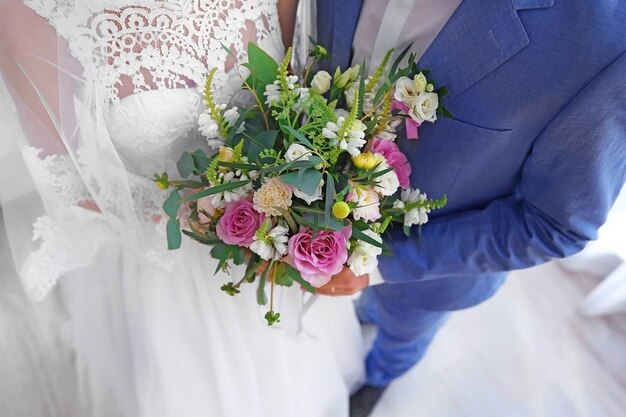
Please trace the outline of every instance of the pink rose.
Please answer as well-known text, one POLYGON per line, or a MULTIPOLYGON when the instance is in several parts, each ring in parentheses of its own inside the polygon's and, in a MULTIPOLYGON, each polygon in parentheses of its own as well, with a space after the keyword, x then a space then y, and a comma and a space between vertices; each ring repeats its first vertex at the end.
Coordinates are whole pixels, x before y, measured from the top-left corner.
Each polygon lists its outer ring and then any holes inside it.
POLYGON ((288 262, 300 272, 303 278, 313 286, 318 288, 329 282, 332 276, 341 272, 348 258, 347 247, 347 243, 351 233, 351 227, 346 227, 339 232, 330 231, 319 231, 313 238, 311 230, 305 229, 289 239, 288 246, 289 257, 288 262))
POLYGON ((377 138, 374 138, 372 148, 372 152, 381 154, 386 160, 389 166, 394 168, 394 172, 397 176, 401 187, 405 189, 410 186, 410 182, 411 166, 404 154, 394 142, 377 138))
POLYGON ((265 216, 253 209, 253 202, 246 199, 243 199, 227 204, 223 216, 219 219, 216 229, 217 236, 226 244, 248 247, 252 242, 255 234, 265 220, 265 216))

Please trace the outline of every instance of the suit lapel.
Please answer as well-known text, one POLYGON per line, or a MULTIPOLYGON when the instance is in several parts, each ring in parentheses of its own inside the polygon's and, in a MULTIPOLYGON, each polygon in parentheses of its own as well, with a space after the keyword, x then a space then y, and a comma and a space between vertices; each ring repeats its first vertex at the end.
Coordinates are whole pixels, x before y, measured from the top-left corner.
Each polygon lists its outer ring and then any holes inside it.
POLYGON ((553 0, 464 0, 454 13, 420 60, 419 67, 433 70, 431 75, 438 85, 445 85, 450 94, 444 99, 448 100, 457 95, 487 75, 528 45, 529 39, 515 9, 522 9, 552 6, 553 0))
POLYGON ((361 7, 363 0, 334 0, 333 33, 333 37, 331 51, 332 56, 331 63, 331 68, 334 70, 337 66, 344 70, 349 67, 352 48, 352 43, 361 7))

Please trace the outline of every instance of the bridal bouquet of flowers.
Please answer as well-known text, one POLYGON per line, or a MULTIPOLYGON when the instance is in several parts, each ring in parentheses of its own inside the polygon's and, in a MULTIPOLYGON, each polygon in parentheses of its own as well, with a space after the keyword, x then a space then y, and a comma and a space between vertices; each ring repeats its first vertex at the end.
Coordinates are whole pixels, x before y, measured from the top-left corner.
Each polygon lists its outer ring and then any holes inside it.
POLYGON ((204 93, 206 111, 199 117, 199 130, 217 152, 210 156, 202 150, 183 153, 177 165, 180 180, 169 179, 167 173, 154 176, 158 187, 173 188, 163 207, 169 219, 167 226, 168 248, 175 249, 181 245, 182 233, 201 243, 212 246, 211 255, 219 261, 216 271, 228 269, 230 263, 248 265, 242 276, 221 288, 230 295, 237 294, 242 284, 257 282, 258 304, 267 305, 266 286, 271 285, 270 307, 265 317, 270 326, 280 320, 280 314, 273 309, 274 285, 291 286, 294 282, 311 292, 327 283, 346 266, 359 276, 371 272, 377 265, 377 257, 388 250, 381 236, 394 223, 401 223, 407 236, 413 227, 427 223, 429 211, 445 206, 446 197, 433 201, 409 183, 411 167, 406 157, 395 142, 395 129, 404 122, 408 139, 416 139, 419 124, 436 121, 437 115, 447 115, 439 100, 446 92, 445 88, 436 88, 427 71, 418 69, 413 55, 409 55, 405 66, 400 66, 408 52, 408 47, 390 65, 391 49, 370 77, 359 65, 331 74, 311 69, 327 54, 322 46, 314 44, 302 76, 289 73, 291 49, 279 64, 256 45, 250 42, 248 49, 249 62, 237 67, 243 83, 242 89, 252 97, 253 105, 243 108, 215 102, 211 84, 216 68, 209 72, 204 93))

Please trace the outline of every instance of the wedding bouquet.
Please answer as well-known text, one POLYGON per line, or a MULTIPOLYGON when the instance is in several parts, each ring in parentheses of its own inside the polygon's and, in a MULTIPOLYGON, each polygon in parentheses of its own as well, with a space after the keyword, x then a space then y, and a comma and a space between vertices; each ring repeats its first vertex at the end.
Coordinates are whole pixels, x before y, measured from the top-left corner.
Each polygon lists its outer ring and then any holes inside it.
POLYGON ((215 102, 211 86, 216 68, 208 74, 204 94, 206 110, 199 118, 199 130, 217 152, 211 156, 200 150, 184 153, 177 164, 180 180, 170 180, 167 173, 154 176, 158 187, 173 189, 163 208, 169 219, 167 226, 168 248, 179 248, 183 233, 200 243, 212 245, 211 255, 219 261, 216 271, 228 269, 230 262, 239 265, 247 263, 245 274, 221 289, 234 296, 243 284, 258 281, 257 298, 259 304, 267 305, 266 284, 271 284, 270 307, 265 317, 270 326, 280 320, 280 314, 273 309, 274 285, 292 286, 294 281, 310 292, 327 283, 346 266, 358 276, 372 272, 377 266, 377 257, 388 250, 381 236, 394 223, 401 223, 407 236, 413 227, 427 223, 429 211, 445 206, 446 197, 433 201, 419 190, 410 187, 411 166, 395 141, 397 128, 404 122, 408 139, 416 139, 419 124, 436 121, 437 115, 448 115, 439 98, 447 93, 445 88, 436 88, 427 71, 418 69, 413 54, 409 55, 405 66, 399 66, 408 53, 408 47, 389 65, 392 49, 371 76, 365 76, 363 67, 357 65, 342 71, 338 68, 332 75, 325 71, 314 72, 312 68, 328 54, 322 46, 314 44, 301 77, 289 73, 291 49, 279 64, 256 45, 250 42, 248 49, 249 62, 237 67, 245 92, 252 97, 253 105, 242 108, 215 102))

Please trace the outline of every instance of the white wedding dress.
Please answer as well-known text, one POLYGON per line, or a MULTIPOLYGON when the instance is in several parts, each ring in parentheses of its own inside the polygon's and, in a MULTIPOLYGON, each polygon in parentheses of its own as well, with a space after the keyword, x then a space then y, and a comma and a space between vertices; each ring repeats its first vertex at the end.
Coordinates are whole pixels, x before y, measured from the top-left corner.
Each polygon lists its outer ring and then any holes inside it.
POLYGON ((79 374, 93 416, 156 417, 339 417, 348 415, 348 393, 362 378, 363 349, 359 327, 349 298, 318 298, 312 305, 297 287, 279 290, 278 307, 283 321, 270 329, 262 319, 267 308, 256 306, 255 284, 231 298, 218 289, 223 283, 236 279, 243 271, 234 267, 230 277, 222 273, 212 276, 217 263, 208 254, 210 248, 185 239, 180 250, 164 252, 165 238, 159 210, 166 194, 156 188, 150 179, 154 173, 176 173, 175 162, 183 150, 206 146, 197 133, 197 118, 202 109, 201 87, 208 69, 218 66, 215 88, 218 101, 226 101, 241 84, 221 44, 232 48, 240 61, 245 61, 245 44, 252 40, 279 60, 283 52, 275 0, 25 0, 25 4, 47 19, 82 68, 79 72, 83 87, 73 93, 73 107, 88 107, 89 118, 76 116, 79 145, 66 155, 48 152, 32 145, 22 147, 25 164, 46 204, 57 207, 37 219, 35 229, 38 245, 19 267, 26 288, 35 299, 44 297, 56 283, 68 317, 67 336, 75 349, 79 374), (123 166, 124 173, 103 181, 106 166, 123 166), (76 204, 94 198, 102 212, 88 211, 76 204), (132 199, 130 210, 120 198, 126 190, 132 199), (133 87, 123 98, 120 80, 133 87), (126 210, 136 216, 131 222, 125 214, 126 210))

